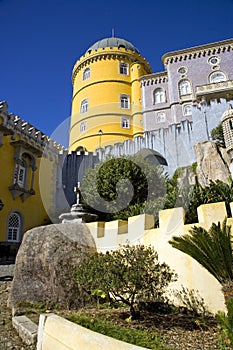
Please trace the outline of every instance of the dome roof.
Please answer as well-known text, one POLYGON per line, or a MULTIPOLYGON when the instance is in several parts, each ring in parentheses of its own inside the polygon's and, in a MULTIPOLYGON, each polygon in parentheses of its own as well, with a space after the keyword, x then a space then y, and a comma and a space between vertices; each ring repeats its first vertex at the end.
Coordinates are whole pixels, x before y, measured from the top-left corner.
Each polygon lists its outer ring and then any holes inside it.
POLYGON ((227 109, 223 114, 221 120, 224 121, 225 119, 232 118, 233 116, 233 109, 231 104, 230 103, 227 109))
POLYGON ((100 48, 112 47, 116 47, 120 48, 122 47, 136 52, 139 53, 137 49, 133 44, 128 41, 124 39, 113 37, 109 37, 111 38, 105 38, 100 40, 96 42, 91 46, 87 49, 86 53, 92 50, 96 50, 100 48))

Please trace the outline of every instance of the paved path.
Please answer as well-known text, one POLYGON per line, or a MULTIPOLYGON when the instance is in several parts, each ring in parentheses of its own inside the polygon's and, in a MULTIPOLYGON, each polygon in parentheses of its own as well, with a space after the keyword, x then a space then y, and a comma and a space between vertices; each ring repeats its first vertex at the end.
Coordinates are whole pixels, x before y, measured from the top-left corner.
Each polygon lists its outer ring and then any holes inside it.
POLYGON ((11 281, 0 281, 0 350, 35 350, 35 346, 28 346, 23 343, 18 335, 16 331, 12 326, 12 321, 11 309, 7 307, 7 302, 9 290, 11 285, 11 281))

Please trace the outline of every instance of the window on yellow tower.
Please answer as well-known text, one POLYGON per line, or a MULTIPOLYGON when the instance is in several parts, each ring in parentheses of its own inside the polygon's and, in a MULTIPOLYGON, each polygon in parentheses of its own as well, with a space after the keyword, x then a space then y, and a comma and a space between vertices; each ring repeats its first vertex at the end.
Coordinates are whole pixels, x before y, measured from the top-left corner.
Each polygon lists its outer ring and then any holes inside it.
POLYGON ((83 81, 89 79, 90 77, 90 67, 88 67, 84 69, 83 74, 83 81))
POLYGON ((121 121, 121 127, 127 129, 131 128, 130 127, 130 120, 127 118, 122 118, 121 121))
POLYGON ((120 107, 123 109, 129 109, 130 107, 130 103, 129 96, 127 95, 120 95, 120 107))
POLYGON ((124 75, 128 75, 129 73, 129 67, 128 63, 122 62, 120 62, 119 65, 119 70, 120 74, 124 75))
POLYGON ((81 101, 80 112, 81 113, 86 113, 88 110, 88 99, 83 99, 85 100, 81 101))
POLYGON ((86 121, 82 121, 80 124, 80 133, 82 133, 86 131, 87 123, 86 121))

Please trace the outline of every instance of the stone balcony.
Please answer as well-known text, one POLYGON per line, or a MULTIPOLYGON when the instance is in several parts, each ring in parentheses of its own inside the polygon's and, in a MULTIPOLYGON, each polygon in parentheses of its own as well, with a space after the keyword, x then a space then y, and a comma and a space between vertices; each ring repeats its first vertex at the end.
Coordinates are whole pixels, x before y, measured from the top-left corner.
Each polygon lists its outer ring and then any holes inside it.
POLYGON ((233 80, 229 80, 221 82, 208 84, 204 85, 196 86, 196 96, 198 100, 204 97, 207 101, 211 99, 220 98, 226 98, 227 100, 232 98, 233 96, 233 80))

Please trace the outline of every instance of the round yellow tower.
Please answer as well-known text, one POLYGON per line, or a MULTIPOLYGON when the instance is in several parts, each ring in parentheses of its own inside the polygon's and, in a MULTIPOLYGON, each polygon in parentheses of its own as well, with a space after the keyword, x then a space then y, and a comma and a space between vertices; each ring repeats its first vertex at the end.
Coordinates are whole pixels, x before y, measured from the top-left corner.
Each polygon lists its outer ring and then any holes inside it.
POLYGON ((69 148, 71 151, 83 149, 89 151, 93 151, 97 148, 112 145, 118 142, 122 142, 127 139, 131 139, 143 133, 141 92, 139 78, 144 75, 152 73, 149 63, 145 59, 131 43, 123 39, 112 37, 100 40, 90 47, 82 57, 75 64, 72 75, 73 92, 71 122, 70 129, 69 148))

